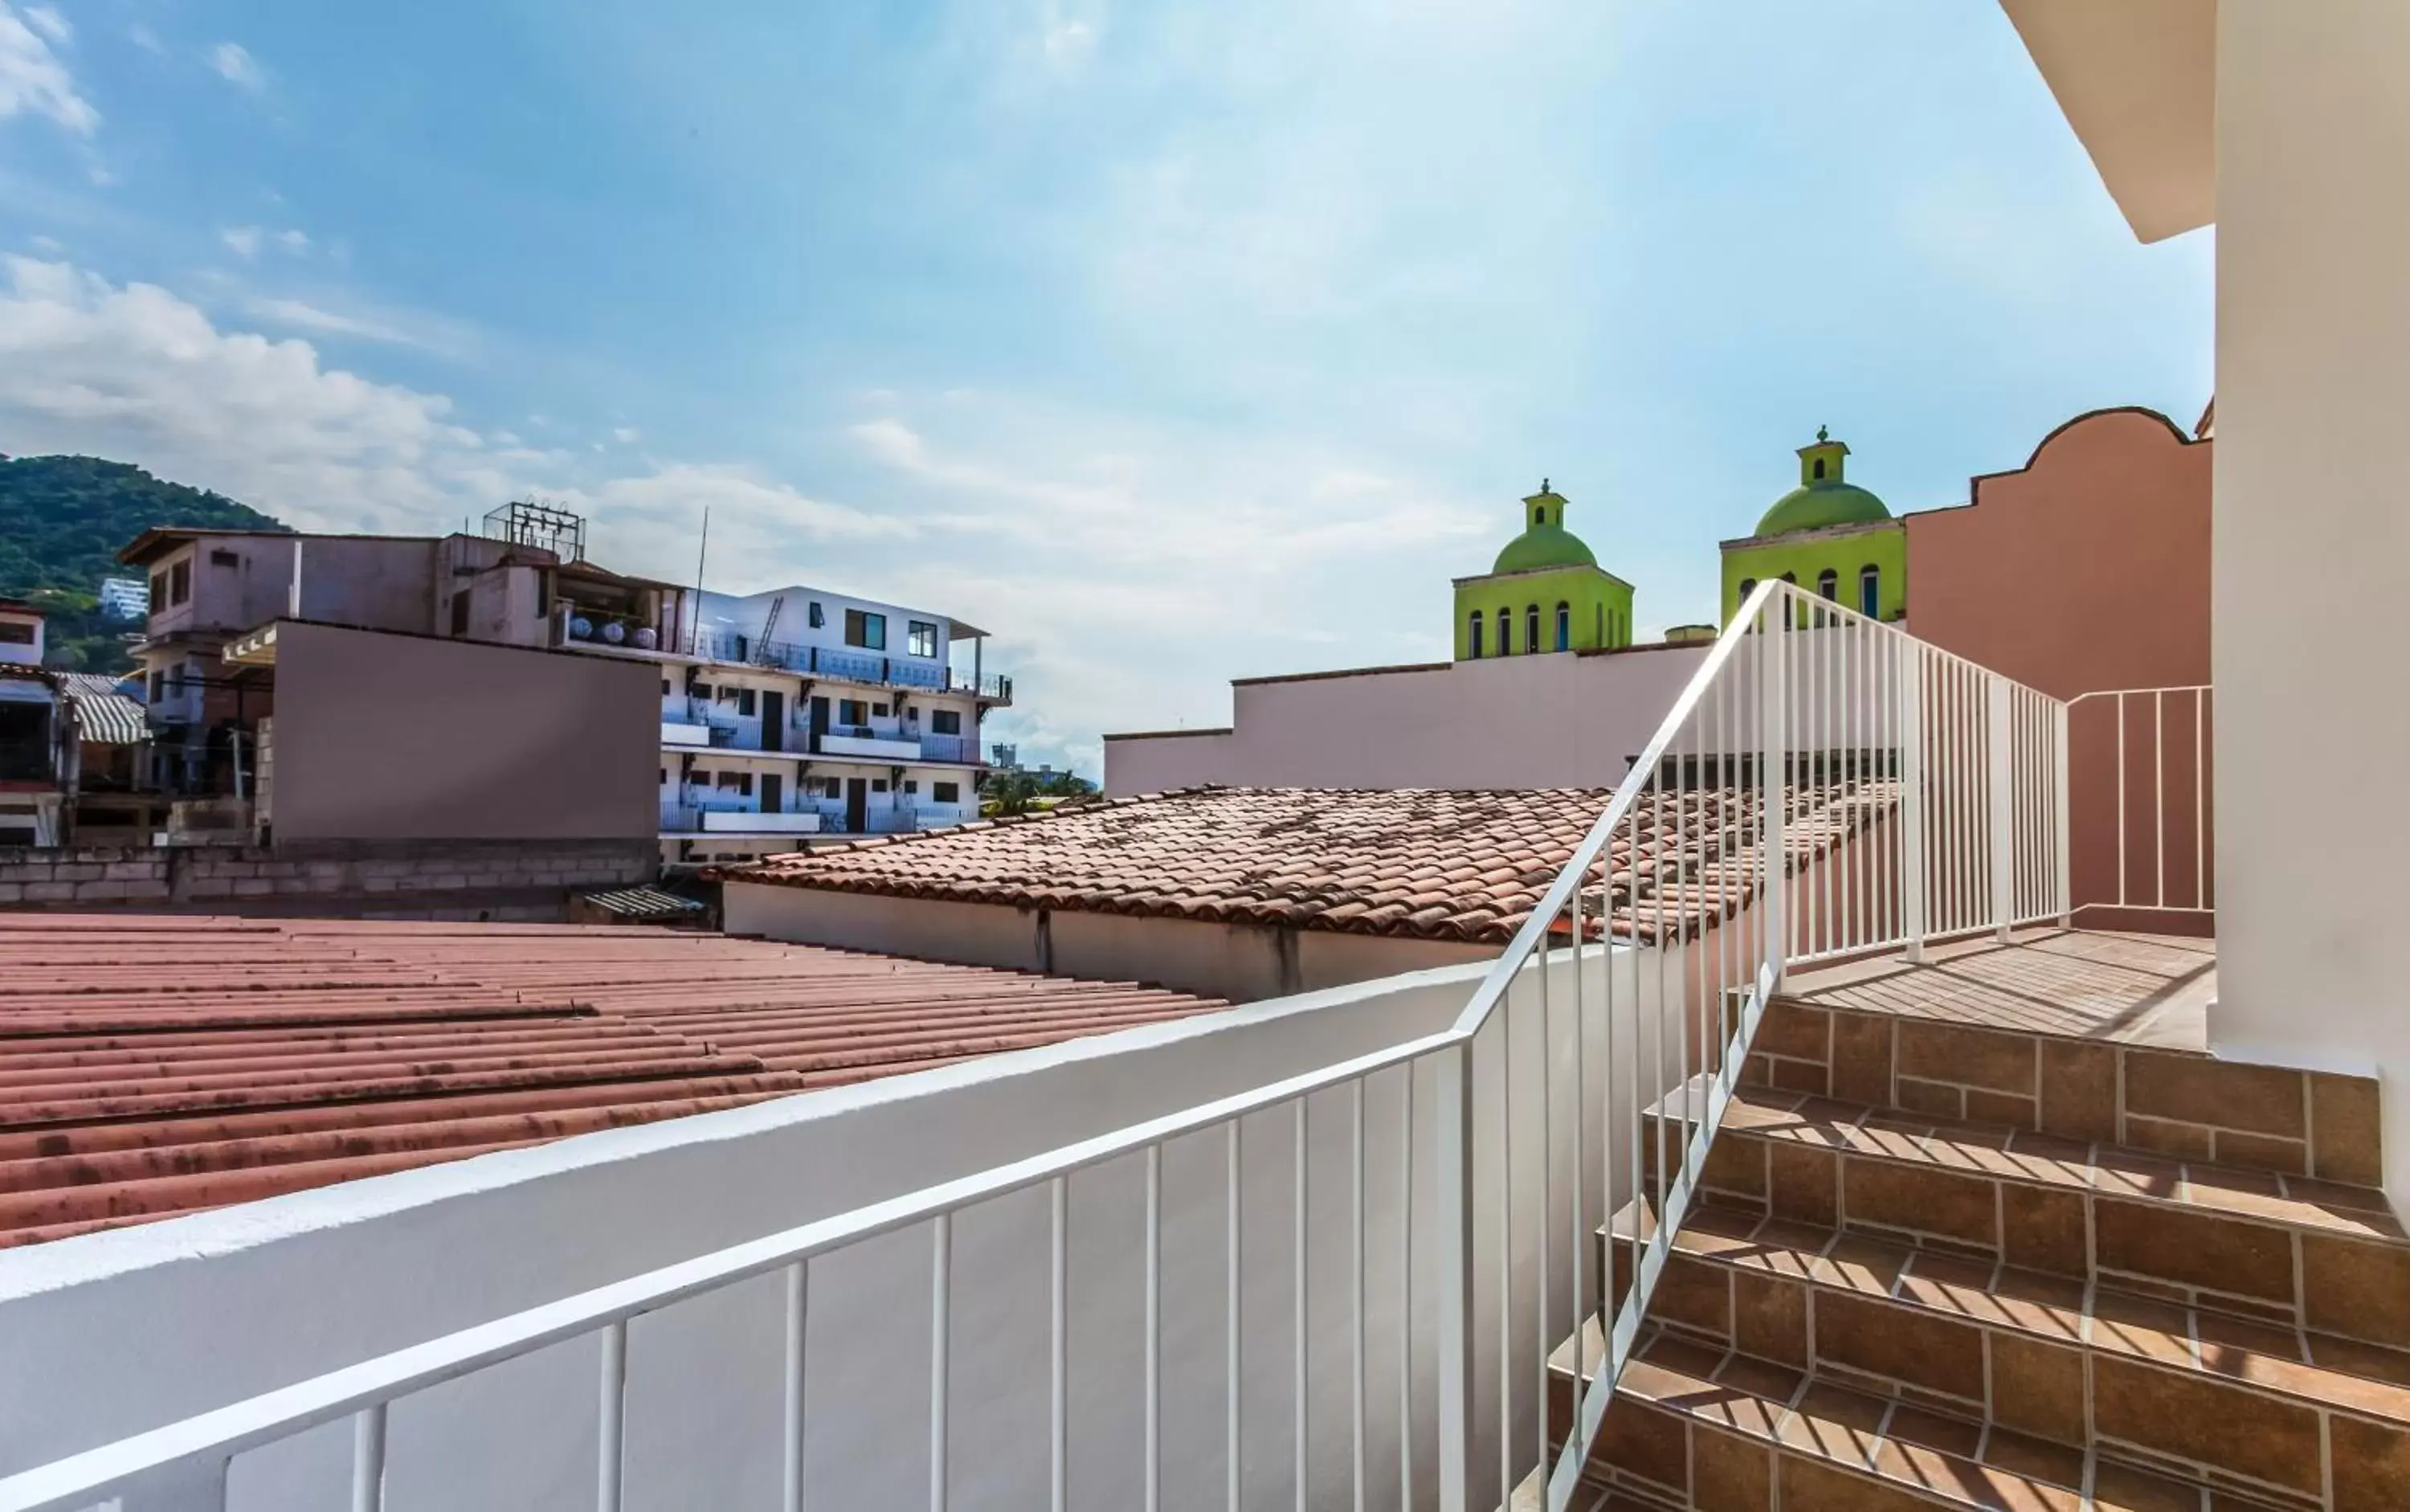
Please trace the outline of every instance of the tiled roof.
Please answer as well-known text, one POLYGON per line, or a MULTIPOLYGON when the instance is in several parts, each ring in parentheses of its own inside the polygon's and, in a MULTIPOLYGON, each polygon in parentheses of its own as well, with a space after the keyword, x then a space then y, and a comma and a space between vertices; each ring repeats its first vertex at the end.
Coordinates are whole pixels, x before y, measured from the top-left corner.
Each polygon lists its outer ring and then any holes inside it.
POLYGON ((41 1241, 610 1127, 698 1112, 1211 1010, 1215 1001, 1125 983, 1099 983, 686 932, 543 925, 362 923, 154 916, 0 914, 0 1246, 41 1241))
MULTIPOLYGON (((719 869, 722 879, 856 893, 1500 944, 1512 939, 1612 795, 1595 789, 1492 791, 1199 788, 862 842, 719 869)), ((1619 936, 1650 938, 1699 927, 1723 898, 1746 899, 1756 862, 1737 793, 1696 790, 1665 797, 1649 833, 1682 833, 1679 844, 1644 847, 1636 859, 1620 834, 1591 871, 1590 918, 1611 894, 1619 936), (1723 868, 1735 873, 1731 889, 1714 886, 1723 868), (1657 865, 1658 850, 1681 865, 1657 865)), ((1812 854, 1866 812, 1876 795, 1864 784, 1846 805, 1811 792, 1788 834, 1794 856, 1812 854)))

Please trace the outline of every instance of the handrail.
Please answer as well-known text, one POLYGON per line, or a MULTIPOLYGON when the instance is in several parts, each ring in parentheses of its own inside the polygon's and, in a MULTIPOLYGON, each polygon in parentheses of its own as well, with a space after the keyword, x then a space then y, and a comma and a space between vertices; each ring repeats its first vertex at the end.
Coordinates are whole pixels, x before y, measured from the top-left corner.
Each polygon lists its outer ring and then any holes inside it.
MULTIPOLYGON (((598 1506, 618 1506, 629 1320, 782 1267, 788 1272, 788 1406, 802 1411, 804 1269, 814 1258, 919 1225, 933 1232, 932 1505, 944 1503, 947 1331, 952 1288, 951 1214, 969 1206, 1050 1185, 1054 1198, 1054 1486, 1065 1475, 1065 1185, 1072 1172, 1143 1153, 1147 1158, 1149 1359, 1156 1358, 1161 1151, 1172 1139, 1227 1130, 1228 1358, 1237 1359, 1241 1267, 1238 1123, 1280 1109, 1295 1108, 1298 1435, 1304 1442, 1306 1363, 1305 1100, 1350 1088, 1355 1111, 1357 1351, 1364 1338, 1364 1091, 1376 1073, 1430 1069, 1438 1122, 1430 1144, 1438 1297, 1416 1307, 1406 1268, 1396 1309, 1401 1359, 1417 1328, 1437 1363, 1439 1505, 1453 1512, 1483 1505, 1489 1467, 1473 1462, 1485 1436, 1494 1449, 1499 1504, 1529 1467, 1546 1470, 1547 1507, 1567 1507, 1684 1216, 1767 1003, 1790 963, 2066 913, 2066 705, 1792 585, 1770 579, 1749 594, 1529 914, 1445 1029, 454 1331, 0 1478, 0 1512, 65 1512, 165 1476, 200 1475, 221 1499, 233 1455, 347 1416, 355 1420, 355 1507, 382 1508, 385 1413, 396 1399, 570 1338, 601 1334, 604 1374, 598 1506), (1551 1353, 1575 1339, 1574 1431, 1552 1443, 1544 1404, 1551 1353), (1475 1329, 1495 1326, 1495 1436, 1475 1396, 1475 1329), (1559 1079, 1570 1080, 1571 1181, 1549 1107, 1559 1079), (1549 1254, 1561 1227, 1575 1237, 1568 1287, 1552 1287, 1549 1254), (1536 1214, 1516 1194, 1534 1157, 1541 1176, 1536 1214), (1612 1272, 1628 1241, 1631 1287, 1613 1301, 1612 1272), (1577 1341, 1595 1324, 1604 1345, 1593 1374, 1577 1341), (1482 1213, 1500 1251, 1474 1255, 1475 1213, 1482 1213), (1554 1048, 1567 997, 1575 1027, 1570 1056, 1554 1048), (1592 1278, 1591 1235, 1604 1231, 1609 1268, 1592 1278), (1590 873, 1606 863, 1592 936, 1590 873), (1529 1032, 1536 1017, 1543 1053, 1532 1069, 1529 1032), (1597 1149, 1596 1213, 1585 1167, 1597 1149)), ((1400 1150, 1407 1254, 1415 1241, 1416 1102, 1409 1080, 1400 1150)), ((1235 1373, 1227 1387, 1227 1443, 1240 1441, 1241 1391, 1235 1373)), ((789 1505, 800 1504, 800 1437, 789 1437, 789 1505)), ((1360 1491, 1365 1422, 1360 1363, 1354 1402, 1360 1491)), ((1148 1423, 1159 1407, 1149 1365, 1148 1423)))

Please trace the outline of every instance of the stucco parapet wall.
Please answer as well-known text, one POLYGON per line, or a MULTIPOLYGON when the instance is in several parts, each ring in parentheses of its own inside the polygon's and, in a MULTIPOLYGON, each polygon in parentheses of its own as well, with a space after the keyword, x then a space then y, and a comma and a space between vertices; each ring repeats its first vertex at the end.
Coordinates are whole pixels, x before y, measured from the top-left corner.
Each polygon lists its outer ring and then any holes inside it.
POLYGON ((1727 550, 1773 545, 1834 539, 1899 531, 1902 522, 1899 517, 1875 521, 1866 521, 1764 535, 1730 539, 1720 543, 1720 549, 1727 550))

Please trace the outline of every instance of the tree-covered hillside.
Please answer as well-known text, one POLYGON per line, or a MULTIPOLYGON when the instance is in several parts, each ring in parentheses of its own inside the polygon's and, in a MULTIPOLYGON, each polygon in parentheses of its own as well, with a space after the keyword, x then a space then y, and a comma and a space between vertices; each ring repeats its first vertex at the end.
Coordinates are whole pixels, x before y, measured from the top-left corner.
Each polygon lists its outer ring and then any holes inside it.
POLYGON ((115 562, 118 550, 152 526, 194 526, 281 531, 281 522, 223 496, 156 478, 138 466, 95 458, 66 456, 13 458, 0 454, 0 595, 30 598, 49 610, 50 663, 75 670, 121 671, 131 667, 121 641, 128 626, 104 619, 94 607, 100 581, 110 575, 136 575, 115 562))

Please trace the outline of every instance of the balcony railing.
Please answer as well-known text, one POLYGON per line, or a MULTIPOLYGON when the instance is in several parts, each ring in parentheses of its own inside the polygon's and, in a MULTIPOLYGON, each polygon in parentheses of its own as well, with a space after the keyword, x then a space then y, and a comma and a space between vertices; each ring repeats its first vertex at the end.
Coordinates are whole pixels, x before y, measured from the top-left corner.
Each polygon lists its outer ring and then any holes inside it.
POLYGON ((993 702, 1010 703, 1012 679, 1001 675, 974 676, 951 669, 934 660, 894 655, 878 650, 760 642, 746 634, 725 632, 702 632, 688 635, 680 646, 685 654, 719 662, 764 667, 801 675, 849 680, 876 685, 968 694, 993 702))
POLYGON ((1159 1505, 1170 1429, 1186 1454, 1168 1475, 1219 1479, 1227 1505, 1342 1505, 1334 1466, 1356 1500, 1486 1510, 1530 1483, 1551 1510, 1570 1506, 1768 999, 1796 964, 2068 916, 2069 705, 1869 619, 1771 581, 1751 593, 1507 948, 1441 1029, 1410 1016, 1369 1051, 1357 1045, 1209 1100, 935 1185, 869 1193, 863 1205, 393 1350, 0 1480, 0 1512, 86 1507, 129 1487, 196 1487, 179 1505, 222 1506, 230 1459, 320 1424, 350 1420, 354 1508, 384 1507, 390 1406, 408 1395, 580 1338, 597 1341, 595 1384, 551 1406, 591 1422, 589 1459, 556 1466, 606 1510, 621 1506, 628 1455, 663 1395, 629 1393, 632 1319, 763 1277, 780 1277, 767 1330, 785 1350, 771 1421, 789 1508, 818 1503, 806 1439, 835 1432, 852 1383, 820 1377, 833 1324, 814 1288, 872 1251, 891 1269, 906 1235, 926 1260, 912 1411, 929 1415, 883 1484, 918 1483, 935 1508, 987 1461, 956 1461, 949 1413, 979 1403, 997 1364, 996 1320, 1037 1310, 1044 1435, 1024 1435, 1060 1507, 1074 1452, 1109 1438, 1136 1455, 1134 1505, 1159 1505), (1029 1240, 1044 1278, 955 1259, 1016 1193, 1045 1209, 1029 1240), (1165 1279, 1202 1248, 1220 1272, 1211 1332, 1165 1279), (1572 1341, 1581 1367, 1569 1433, 1552 1433, 1547 1360, 1572 1341), (1069 1283, 1076 1179, 1081 1234, 1110 1233, 1117 1272, 1069 1283), (1395 1173, 1376 1207, 1367 1172, 1395 1173), (1130 1357, 1070 1340, 1127 1340, 1130 1357))

